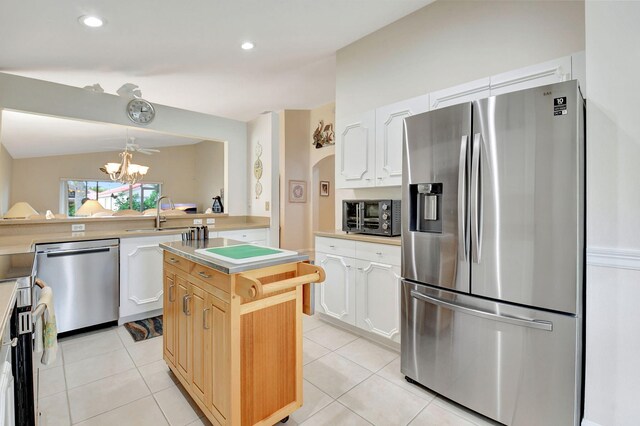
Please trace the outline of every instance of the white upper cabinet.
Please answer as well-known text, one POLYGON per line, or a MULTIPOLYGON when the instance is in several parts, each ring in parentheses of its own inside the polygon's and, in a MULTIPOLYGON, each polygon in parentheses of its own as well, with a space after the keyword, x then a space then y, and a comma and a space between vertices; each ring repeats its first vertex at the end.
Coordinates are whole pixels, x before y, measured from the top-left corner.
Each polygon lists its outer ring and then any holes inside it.
POLYGON ((350 119, 337 120, 336 131, 337 138, 336 147, 336 188, 358 188, 375 186, 375 111, 371 110, 350 119))
POLYGON ((491 85, 490 95, 493 96, 540 86, 550 84, 566 81, 572 79, 572 60, 571 55, 551 61, 507 72, 490 77, 491 85))
POLYGON ((488 97, 490 96, 490 87, 491 79, 489 77, 477 80, 434 92, 430 93, 430 109, 432 110, 488 97))
POLYGON ((375 172, 376 178, 376 186, 398 186, 402 184, 402 161, 403 123, 404 118, 424 112, 429 111, 429 95, 423 95, 379 108, 375 111, 376 125, 375 132, 376 162, 375 172))

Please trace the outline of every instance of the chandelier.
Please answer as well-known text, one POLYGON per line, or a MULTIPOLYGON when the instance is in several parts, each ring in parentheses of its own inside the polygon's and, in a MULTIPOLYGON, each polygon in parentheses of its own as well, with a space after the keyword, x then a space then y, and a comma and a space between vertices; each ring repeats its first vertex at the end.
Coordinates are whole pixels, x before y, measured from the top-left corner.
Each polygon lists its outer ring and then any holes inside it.
POLYGON ((121 163, 106 163, 100 170, 108 174, 112 181, 120 182, 126 184, 133 185, 144 177, 148 171, 149 167, 132 163, 132 154, 127 146, 124 151, 120 153, 121 159, 121 163))

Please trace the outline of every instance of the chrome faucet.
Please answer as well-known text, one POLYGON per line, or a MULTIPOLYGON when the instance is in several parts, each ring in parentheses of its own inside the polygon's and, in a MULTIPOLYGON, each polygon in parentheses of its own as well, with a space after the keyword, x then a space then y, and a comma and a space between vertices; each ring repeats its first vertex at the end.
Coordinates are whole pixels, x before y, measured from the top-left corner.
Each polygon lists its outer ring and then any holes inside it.
POLYGON ((169 199, 170 207, 174 208, 173 202, 171 200, 169 196, 162 196, 160 197, 159 197, 156 203, 156 220, 155 225, 156 229, 160 229, 161 225, 161 223, 166 222, 166 216, 161 216, 161 200, 165 199, 169 199))

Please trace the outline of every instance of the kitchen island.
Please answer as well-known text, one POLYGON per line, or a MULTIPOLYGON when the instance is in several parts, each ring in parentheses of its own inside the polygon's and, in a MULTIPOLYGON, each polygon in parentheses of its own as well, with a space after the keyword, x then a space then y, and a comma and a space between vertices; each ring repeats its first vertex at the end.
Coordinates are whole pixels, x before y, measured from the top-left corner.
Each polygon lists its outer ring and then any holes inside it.
POLYGON ((302 406, 302 313, 310 306, 308 284, 325 281, 323 268, 306 263, 307 257, 291 252, 249 245, 223 238, 209 240, 161 243, 164 254, 164 359, 184 387, 213 424, 226 425, 272 425, 282 420, 302 406))

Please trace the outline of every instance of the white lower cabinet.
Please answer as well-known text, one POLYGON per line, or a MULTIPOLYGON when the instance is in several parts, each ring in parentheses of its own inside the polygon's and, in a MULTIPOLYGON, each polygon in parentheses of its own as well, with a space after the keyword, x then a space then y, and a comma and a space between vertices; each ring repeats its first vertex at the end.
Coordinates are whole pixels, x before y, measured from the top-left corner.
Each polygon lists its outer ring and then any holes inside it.
POLYGON ((325 284, 317 286, 318 292, 316 300, 316 309, 325 314, 352 325, 356 325, 356 305, 355 300, 356 284, 355 263, 354 259, 342 256, 322 253, 317 253, 315 262, 324 268, 326 275, 326 279, 325 284))
POLYGON ((391 245, 318 237, 316 241, 316 250, 328 250, 333 247, 335 253, 316 252, 316 263, 325 269, 326 279, 322 285, 316 286, 316 311, 353 325, 396 343, 400 343, 400 247, 391 245))
POLYGON ((370 261, 356 260, 356 326, 399 343, 400 339, 400 286, 401 282, 400 267, 370 261))
POLYGON ((254 229, 242 229, 238 230, 218 231, 217 233, 217 237, 222 238, 226 238, 249 243, 261 245, 269 245, 268 233, 269 229, 267 228, 258 228, 254 229))
POLYGON ((181 235, 169 235, 131 238, 121 238, 120 243, 120 318, 125 318, 161 309, 163 305, 163 252, 159 245, 161 243, 181 240, 181 235))

